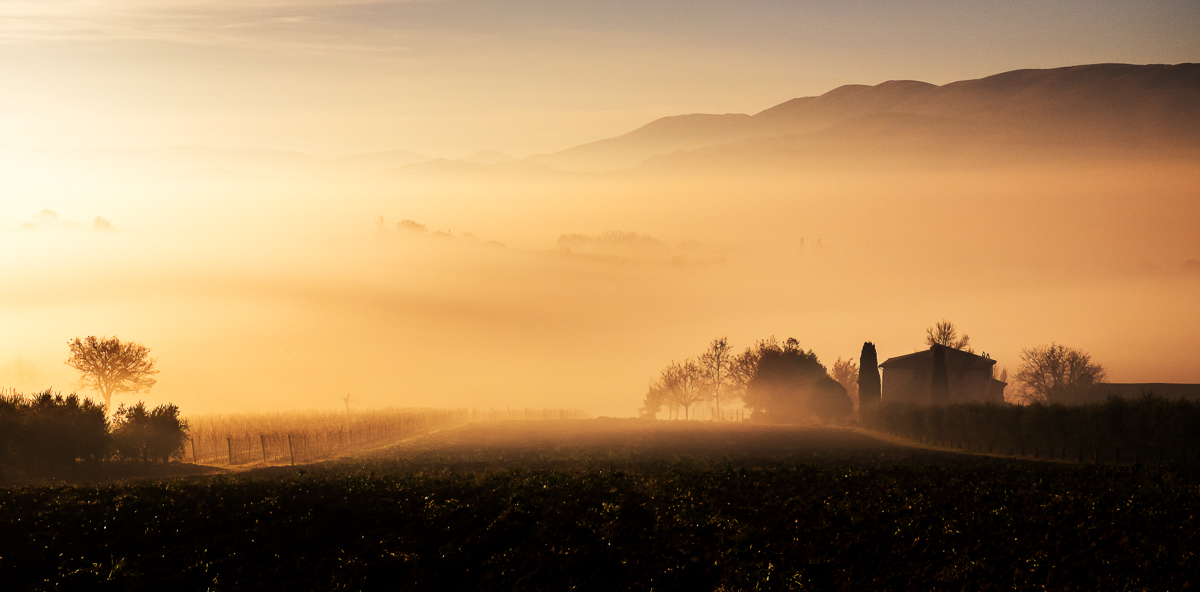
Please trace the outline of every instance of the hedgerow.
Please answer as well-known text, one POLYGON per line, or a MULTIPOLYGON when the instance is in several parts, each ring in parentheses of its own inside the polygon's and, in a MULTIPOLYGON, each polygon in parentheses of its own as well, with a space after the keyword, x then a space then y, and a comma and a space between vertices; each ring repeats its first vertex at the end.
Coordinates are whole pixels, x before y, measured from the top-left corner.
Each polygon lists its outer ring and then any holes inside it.
POLYGON ((186 435, 187 425, 178 419, 178 409, 169 403, 147 411, 143 403, 118 410, 113 423, 109 421, 101 404, 73 394, 64 396, 47 390, 28 396, 12 391, 0 393, 0 480, 5 479, 5 469, 20 468, 27 474, 51 474, 73 468, 79 460, 91 461, 117 458, 165 461, 180 451, 186 435))
POLYGON ((862 418, 865 426, 926 442, 946 444, 979 450, 1046 454, 1075 459, 1129 462, 1162 460, 1193 463, 1200 452, 1200 401, 1172 400, 1150 394, 1132 400, 1112 396, 1102 403, 1077 406, 1036 404, 1030 405, 962 404, 943 406, 921 406, 908 404, 886 403, 864 411, 862 418))

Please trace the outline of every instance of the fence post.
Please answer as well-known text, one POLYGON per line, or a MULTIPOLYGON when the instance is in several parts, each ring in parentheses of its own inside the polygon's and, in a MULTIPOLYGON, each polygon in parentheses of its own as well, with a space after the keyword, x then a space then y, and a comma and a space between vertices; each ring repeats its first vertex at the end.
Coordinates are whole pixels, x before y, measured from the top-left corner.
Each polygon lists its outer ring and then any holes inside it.
POLYGON ((228 458, 229 464, 232 465, 234 464, 233 458, 232 445, 232 438, 227 436, 228 458))
POLYGON ((264 464, 267 463, 267 456, 265 446, 265 435, 260 434, 260 445, 264 464))
POLYGON ((197 464, 198 460, 196 456, 194 441, 194 437, 189 437, 189 441, 193 457, 193 464, 197 464))
POLYGON ((292 437, 290 433, 287 436, 288 440, 289 454, 291 463, 291 467, 295 465, 294 453, 292 443, 292 437))

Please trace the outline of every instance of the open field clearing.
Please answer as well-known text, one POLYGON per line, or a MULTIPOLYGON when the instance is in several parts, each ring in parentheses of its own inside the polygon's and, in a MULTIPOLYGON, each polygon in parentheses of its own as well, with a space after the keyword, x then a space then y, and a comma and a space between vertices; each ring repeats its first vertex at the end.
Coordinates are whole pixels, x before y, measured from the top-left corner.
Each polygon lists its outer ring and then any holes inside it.
POLYGON ((1196 469, 1024 462, 900 447, 849 430, 601 419, 572 421, 480 422, 452 428, 366 455, 295 468, 277 467, 223 476, 93 487, 26 488, 0 491, 0 577, 16 589, 109 589, 620 590, 858 590, 929 589, 1184 589, 1194 577, 1200 538, 1195 509, 1200 501, 1200 473, 1196 469))

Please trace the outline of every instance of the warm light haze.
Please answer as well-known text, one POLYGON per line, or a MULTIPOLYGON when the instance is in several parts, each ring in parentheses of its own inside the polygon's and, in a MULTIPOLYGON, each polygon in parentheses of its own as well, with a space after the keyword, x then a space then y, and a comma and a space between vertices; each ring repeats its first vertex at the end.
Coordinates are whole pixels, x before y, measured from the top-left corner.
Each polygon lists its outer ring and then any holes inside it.
POLYGON ((186 414, 342 408, 347 392, 358 407, 577 407, 595 415, 634 416, 650 379, 668 362, 697 354, 714 337, 727 336, 738 351, 767 336, 794 337, 828 364, 874 341, 882 359, 923 349, 926 326, 949 318, 1010 372, 1023 348, 1055 342, 1083 349, 1105 365, 1110 382, 1200 382, 1200 65, 1200 5, 1195 2, 697 2, 418 0, 384 2, 219 0, 17 2, 0 5, 0 387, 76 391, 66 341, 88 335, 116 336, 149 346, 161 370, 150 393, 113 400, 177 404, 186 414))

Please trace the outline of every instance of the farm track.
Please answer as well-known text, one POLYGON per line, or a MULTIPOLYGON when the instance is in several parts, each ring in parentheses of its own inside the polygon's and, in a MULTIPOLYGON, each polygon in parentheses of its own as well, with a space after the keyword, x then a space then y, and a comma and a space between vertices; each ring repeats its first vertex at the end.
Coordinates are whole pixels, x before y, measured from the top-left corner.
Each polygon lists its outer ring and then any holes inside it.
POLYGON ((977 449, 970 450, 951 446, 943 446, 926 443, 887 433, 858 427, 848 427, 843 429, 869 437, 891 445, 934 452, 953 454, 966 455, 975 457, 1019 461, 1054 463, 1076 465, 1081 463, 1068 459, 1055 459, 1034 457, 998 452, 988 452, 977 449))

